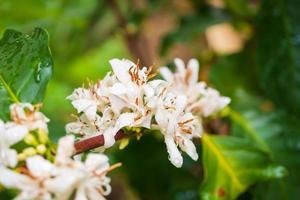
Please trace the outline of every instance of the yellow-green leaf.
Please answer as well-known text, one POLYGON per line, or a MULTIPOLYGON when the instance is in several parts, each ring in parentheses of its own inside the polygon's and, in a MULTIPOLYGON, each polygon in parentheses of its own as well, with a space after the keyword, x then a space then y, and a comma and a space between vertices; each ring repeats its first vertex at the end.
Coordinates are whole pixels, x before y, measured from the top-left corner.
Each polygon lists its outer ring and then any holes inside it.
POLYGON ((205 177, 200 191, 201 199, 218 200, 218 199, 227 200, 235 199, 252 184, 259 180, 263 180, 271 178, 278 178, 283 177, 286 173, 285 168, 274 164, 269 156, 254 145, 244 139, 230 136, 213 136, 206 134, 202 138, 203 144, 203 160, 205 177))

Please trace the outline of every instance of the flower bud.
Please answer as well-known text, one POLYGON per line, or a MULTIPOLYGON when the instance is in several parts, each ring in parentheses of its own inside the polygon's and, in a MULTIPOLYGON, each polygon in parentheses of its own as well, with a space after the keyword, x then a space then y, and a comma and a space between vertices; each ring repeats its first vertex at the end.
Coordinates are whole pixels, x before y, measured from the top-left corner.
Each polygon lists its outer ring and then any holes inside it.
POLYGON ((25 153, 21 153, 17 155, 18 161, 23 161, 27 158, 26 157, 25 153))
POLYGON ((25 148, 23 151, 23 153, 24 153, 26 157, 28 157, 36 155, 37 152, 36 152, 35 148, 31 147, 27 147, 29 148, 25 148))
POLYGON ((29 133, 29 134, 26 135, 24 139, 24 142, 29 145, 37 146, 38 145, 38 141, 36 139, 33 135, 29 133))
POLYGON ((41 144, 37 146, 36 149, 37 153, 43 155, 46 151, 47 150, 45 145, 41 144))
POLYGON ((48 134, 46 131, 42 129, 38 129, 37 134, 38 132, 38 138, 40 142, 40 143, 45 144, 49 141, 48 134))

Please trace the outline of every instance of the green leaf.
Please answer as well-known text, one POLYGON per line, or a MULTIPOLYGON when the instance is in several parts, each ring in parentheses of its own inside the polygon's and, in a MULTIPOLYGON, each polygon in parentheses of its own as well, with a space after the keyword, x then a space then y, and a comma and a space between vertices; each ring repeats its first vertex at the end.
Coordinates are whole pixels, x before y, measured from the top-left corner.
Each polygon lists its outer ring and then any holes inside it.
POLYGON ((52 73, 52 66, 53 64, 52 59, 48 45, 48 35, 46 31, 40 28, 36 28, 33 33, 29 35, 13 30, 6 30, 0 42, 0 118, 7 118, 9 105, 14 102, 24 102, 37 103, 42 101, 47 85, 52 73))
MULTIPOLYGON (((288 113, 280 111, 269 113, 264 113, 254 110, 250 110, 243 112, 243 117, 247 122, 248 125, 252 127, 253 133, 267 144, 272 153, 273 159, 276 162, 280 163, 286 167, 288 171, 288 176, 283 179, 266 183, 258 184, 252 192, 253 192, 258 199, 268 199, 272 200, 289 199, 298 199, 300 194, 299 188, 300 186, 299 180, 300 178, 300 174, 299 170, 300 166, 299 147, 300 135, 299 133, 300 127, 299 123, 300 119, 288 113)), ((237 127, 233 127, 233 134, 240 136, 249 136, 242 131, 237 129, 237 127)))
POLYGON ((262 180, 266 180, 272 178, 281 178, 287 173, 284 167, 273 164, 270 157, 259 149, 255 147, 252 143, 240 138, 229 136, 213 136, 205 134, 202 139, 203 145, 203 160, 205 176, 200 193, 202 199, 235 199, 251 185, 257 181, 262 180))
POLYGON ((299 22, 300 18, 300 13, 298 8, 300 7, 300 1, 296 0, 266 0, 262 2, 262 6, 258 18, 257 32, 258 40, 257 59, 261 72, 261 84, 266 93, 279 107, 287 109, 287 110, 300 116, 300 42, 299 38, 300 32, 300 26, 299 22))

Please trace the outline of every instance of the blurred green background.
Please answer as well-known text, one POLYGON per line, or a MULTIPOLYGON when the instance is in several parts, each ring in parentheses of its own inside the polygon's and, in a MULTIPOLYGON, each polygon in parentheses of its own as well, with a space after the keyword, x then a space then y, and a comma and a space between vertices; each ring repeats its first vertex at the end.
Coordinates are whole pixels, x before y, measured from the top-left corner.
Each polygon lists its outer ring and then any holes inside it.
MULTIPOLYGON (((152 65, 156 67, 172 63, 173 58, 180 57, 186 61, 194 56, 201 62, 200 78, 219 90, 223 94, 232 98, 231 107, 243 115, 252 128, 272 149, 275 161, 287 167, 290 174, 284 179, 261 182, 251 186, 237 199, 299 199, 300 191, 300 122, 300 1, 294 0, 141 0, 0 0, 0 34, 9 27, 24 32, 31 32, 34 27, 42 27, 48 30, 54 63, 54 75, 48 87, 43 109, 47 116, 51 119, 50 126, 51 137, 55 140, 65 134, 64 125, 71 120, 70 114, 74 112, 69 101, 65 99, 73 90, 88 80, 96 80, 103 77, 110 69, 108 62, 111 58, 128 58, 148 66, 152 65)), ((119 151, 118 147, 108 150, 113 162, 123 162, 123 167, 112 174, 113 192, 109 199, 163 199, 186 200, 199 199, 199 188, 203 178, 203 168, 200 161, 194 162, 187 158, 182 169, 177 169, 169 163, 165 146, 161 138, 146 134, 140 141, 132 141, 125 150, 119 151)), ((204 125, 211 134, 240 136, 243 131, 236 125, 223 118, 210 121, 204 125)), ((196 140, 196 142, 201 156, 201 142, 196 140)))

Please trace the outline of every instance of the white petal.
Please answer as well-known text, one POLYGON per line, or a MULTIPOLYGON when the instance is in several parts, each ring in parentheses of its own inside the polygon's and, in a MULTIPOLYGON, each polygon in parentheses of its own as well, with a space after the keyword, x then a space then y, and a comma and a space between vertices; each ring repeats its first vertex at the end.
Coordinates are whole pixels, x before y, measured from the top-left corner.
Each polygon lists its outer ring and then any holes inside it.
POLYGON ((162 131, 163 132, 165 132, 167 128, 168 124, 168 120, 166 116, 165 117, 165 112, 163 110, 159 109, 159 111, 158 109, 155 115, 155 119, 158 125, 162 131))
POLYGON ((18 161, 17 158, 17 154, 16 150, 7 148, 3 147, 5 148, 0 149, 0 167, 2 163, 5 166, 14 167, 16 166, 18 161))
POLYGON ((1 173, 0 179, 0 183, 4 186, 8 188, 17 188, 21 189, 20 187, 23 183, 30 182, 30 179, 23 175, 17 173, 4 167, 1 167, 0 165, 0 175, 1 173))
POLYGON ((100 173, 105 171, 108 170, 109 167, 108 158, 106 155, 102 154, 98 154, 90 153, 87 157, 86 161, 85 162, 86 169, 89 171, 95 171, 96 173, 100 173))
POLYGON ((169 84, 165 81, 163 80, 153 80, 149 82, 148 81, 148 85, 150 85, 153 89, 157 89, 157 88, 162 85, 165 86, 169 84))
POLYGON ((65 128, 68 135, 69 134, 75 133, 80 133, 83 127, 83 124, 82 123, 78 121, 79 122, 72 122, 67 124, 65 128))
POLYGON ((108 62, 111 64, 114 73, 121 82, 127 84, 125 83, 131 82, 131 77, 129 73, 130 66, 131 67, 136 65, 132 62, 128 60, 124 59, 120 60, 121 59, 113 59, 108 62))
POLYGON ((175 58, 174 61, 178 72, 181 77, 184 78, 185 76, 186 68, 185 70, 185 65, 182 59, 178 58, 175 58))
POLYGON ((117 96, 113 95, 111 95, 110 94, 109 99, 111 103, 111 107, 113 111, 116 115, 119 115, 122 109, 128 105, 126 102, 117 96))
POLYGON ((117 96, 119 95, 123 95, 126 94, 127 90, 127 88, 125 84, 120 83, 115 83, 111 88, 110 86, 109 91, 113 94, 117 96))
POLYGON ((146 84, 144 86, 144 90, 146 97, 149 97, 147 98, 154 96, 155 92, 154 90, 150 85, 146 84))
POLYGON ((197 60, 195 59, 190 59, 188 63, 188 65, 187 69, 190 70, 191 76, 188 81, 190 85, 193 85, 197 83, 198 82, 199 68, 199 64, 197 60))
POLYGON ((226 106, 231 102, 231 99, 228 97, 221 97, 219 109, 222 109, 226 106))
POLYGON ((64 200, 68 200, 71 195, 76 188, 84 178, 84 174, 78 170, 73 170, 69 169, 65 170, 61 170, 56 178, 48 179, 44 182, 46 189, 52 193, 54 193, 56 197, 55 199, 64 200))
POLYGON ((74 200, 88 200, 88 198, 86 194, 84 185, 83 185, 77 189, 76 194, 74 200))
POLYGON ((20 141, 24 138, 28 131, 25 126, 18 125, 14 123, 8 123, 4 126, 6 126, 5 136, 4 134, 5 140, 7 145, 10 146, 20 141))
POLYGON ((88 119, 91 120, 95 120, 97 113, 97 105, 93 105, 89 106, 88 108, 86 108, 84 112, 88 119))
POLYGON ((184 137, 181 137, 182 141, 180 142, 179 143, 180 148, 189 155, 192 159, 196 161, 197 159, 198 161, 198 156, 195 145, 194 145, 192 141, 184 137))
POLYGON ((88 192, 87 190, 87 194, 89 198, 89 200, 106 200, 97 189, 89 187, 88 189, 87 187, 88 192))
POLYGON ((38 177, 49 177, 51 173, 54 168, 54 165, 47 160, 46 160, 42 157, 38 155, 31 157, 26 160, 26 164, 29 170, 33 176, 38 177))
POLYGON ((91 115, 95 115, 97 110, 97 106, 96 102, 88 99, 80 99, 72 101, 72 105, 76 108, 78 113, 83 112, 85 112, 87 114, 85 111, 85 110, 90 109, 88 113, 91 116, 90 119, 93 119, 93 116, 91 115))
POLYGON ((5 128, 4 126, 5 126, 4 122, 0 119, 0 133, 4 132, 5 128))
POLYGON ((103 176, 101 180, 102 182, 102 188, 104 189, 103 194, 104 195, 106 196, 110 194, 112 190, 110 183, 111 179, 108 177, 104 176, 104 178, 103 176))
POLYGON ((72 156, 74 152, 74 141, 75 139, 73 135, 70 135, 62 137, 59 141, 57 152, 56 161, 58 163, 64 163, 70 159, 70 156, 72 156))
POLYGON ((178 168, 180 168, 181 167, 183 163, 183 159, 174 141, 172 137, 167 137, 169 136, 165 137, 165 141, 167 149, 169 155, 169 159, 173 165, 177 167, 178 168))
POLYGON ((183 95, 179 95, 176 100, 176 110, 178 114, 183 112, 187 104, 187 97, 183 95))
POLYGON ((108 148, 114 145, 115 141, 115 138, 114 137, 117 132, 115 128, 109 127, 111 128, 106 129, 103 135, 104 137, 104 143, 103 147, 105 148, 108 148))
POLYGON ((159 67, 160 74, 162 75, 163 79, 170 83, 172 83, 174 81, 174 77, 172 72, 171 72, 169 68, 165 67, 161 67, 160 69, 159 67))
POLYGON ((173 136, 176 130, 177 126, 177 115, 174 115, 174 113, 168 113, 168 115, 164 117, 168 118, 167 134, 170 136, 173 136))
POLYGON ((136 115, 135 113, 125 113, 121 114, 118 118, 116 123, 116 127, 118 130, 126 126, 133 126, 134 122, 134 117, 135 119, 136 115))
POLYGON ((154 115, 151 114, 149 114, 147 115, 142 118, 142 122, 141 122, 140 126, 143 127, 150 129, 151 125, 152 116, 154 115))

